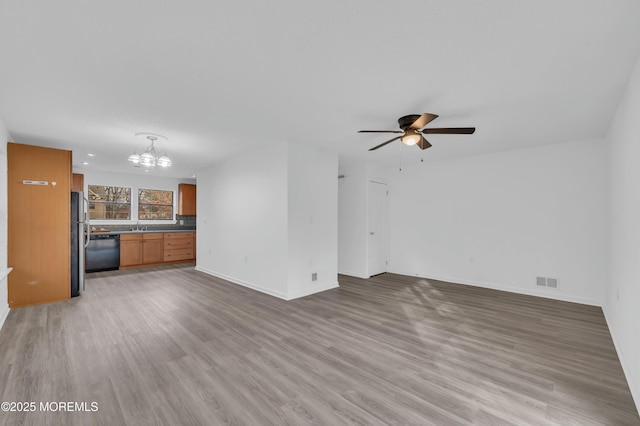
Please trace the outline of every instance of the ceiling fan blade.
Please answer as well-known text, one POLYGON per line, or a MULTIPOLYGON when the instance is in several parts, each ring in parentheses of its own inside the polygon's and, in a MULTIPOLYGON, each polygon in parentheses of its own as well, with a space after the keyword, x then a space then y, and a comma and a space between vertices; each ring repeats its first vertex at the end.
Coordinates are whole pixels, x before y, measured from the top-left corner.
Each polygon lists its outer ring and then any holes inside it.
POLYGON ((475 131, 475 127, 465 127, 461 128, 431 128, 423 129, 421 132, 425 134, 473 134, 475 131))
POLYGON ((411 124, 410 128, 413 129, 419 129, 423 127, 430 122, 439 117, 438 116, 438 115, 426 113, 423 113, 420 117, 411 124))
POLYGON ((374 147, 368 150, 370 151, 377 150, 377 149, 382 147, 396 140, 402 138, 399 136, 397 136, 385 142, 374 147))
POLYGON ((361 130, 357 132, 360 133, 404 133, 403 131, 399 130, 361 130))
POLYGON ((423 137, 421 137, 421 140, 416 144, 420 149, 424 150, 431 147, 432 145, 423 137))

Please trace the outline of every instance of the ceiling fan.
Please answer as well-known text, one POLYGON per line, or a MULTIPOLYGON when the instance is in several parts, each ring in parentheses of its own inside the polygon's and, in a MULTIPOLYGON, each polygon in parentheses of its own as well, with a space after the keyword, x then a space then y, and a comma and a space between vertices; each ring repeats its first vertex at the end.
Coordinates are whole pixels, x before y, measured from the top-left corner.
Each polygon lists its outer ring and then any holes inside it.
POLYGON ((421 129, 426 125, 438 117, 438 115, 426 113, 419 115, 415 114, 401 117, 398 121, 401 130, 360 130, 359 133, 405 133, 401 136, 397 136, 368 150, 373 151, 399 139, 406 145, 416 145, 423 150, 432 146, 424 137, 422 134, 473 134, 475 131, 475 127, 447 128, 431 128, 421 129))

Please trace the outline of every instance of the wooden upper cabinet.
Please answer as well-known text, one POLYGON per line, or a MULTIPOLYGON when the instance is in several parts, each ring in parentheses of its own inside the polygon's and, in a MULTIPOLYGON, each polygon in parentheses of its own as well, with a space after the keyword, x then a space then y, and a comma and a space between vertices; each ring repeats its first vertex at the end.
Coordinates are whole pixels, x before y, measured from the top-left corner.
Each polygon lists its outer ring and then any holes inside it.
POLYGON ((84 175, 82 174, 73 173, 72 176, 72 186, 71 191, 74 192, 84 192, 84 175))
POLYGON ((196 185, 190 184, 179 184, 179 209, 178 214, 183 215, 196 215, 196 185))
POLYGON ((70 151, 39 147, 12 143, 7 143, 8 238, 8 266, 14 268, 8 279, 8 300, 11 308, 70 299, 70 203, 72 164, 70 151))

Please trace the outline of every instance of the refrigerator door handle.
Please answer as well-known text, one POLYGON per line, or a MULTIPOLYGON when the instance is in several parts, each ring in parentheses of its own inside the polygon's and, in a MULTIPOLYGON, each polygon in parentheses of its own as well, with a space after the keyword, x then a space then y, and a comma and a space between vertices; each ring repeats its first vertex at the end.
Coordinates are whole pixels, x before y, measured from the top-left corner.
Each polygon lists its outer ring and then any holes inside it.
POLYGON ((89 224, 86 222, 85 221, 84 226, 86 226, 86 231, 84 234, 85 238, 85 242, 84 247, 87 248, 89 244, 90 240, 90 235, 91 233, 89 224))
POLYGON ((86 233, 83 232, 84 236, 86 240, 85 241, 84 247, 87 248, 89 244, 91 231, 89 220, 89 212, 88 214, 89 206, 89 201, 85 196, 83 199, 86 204, 86 208, 84 211, 83 223, 83 227, 86 227, 86 233))
POLYGON ((83 212, 84 216, 82 219, 84 223, 85 222, 88 223, 89 221, 89 207, 90 203, 87 197, 83 197, 84 203, 86 203, 86 207, 83 212))

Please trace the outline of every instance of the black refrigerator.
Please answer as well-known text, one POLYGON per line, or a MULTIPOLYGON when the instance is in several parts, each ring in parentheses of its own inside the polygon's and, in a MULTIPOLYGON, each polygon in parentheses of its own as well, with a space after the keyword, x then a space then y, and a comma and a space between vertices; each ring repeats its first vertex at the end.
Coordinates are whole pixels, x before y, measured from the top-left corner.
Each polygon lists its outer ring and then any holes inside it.
POLYGON ((83 192, 71 192, 71 293, 71 297, 77 297, 84 291, 85 279, 85 248, 88 238, 89 223, 85 208, 85 200, 83 192))

